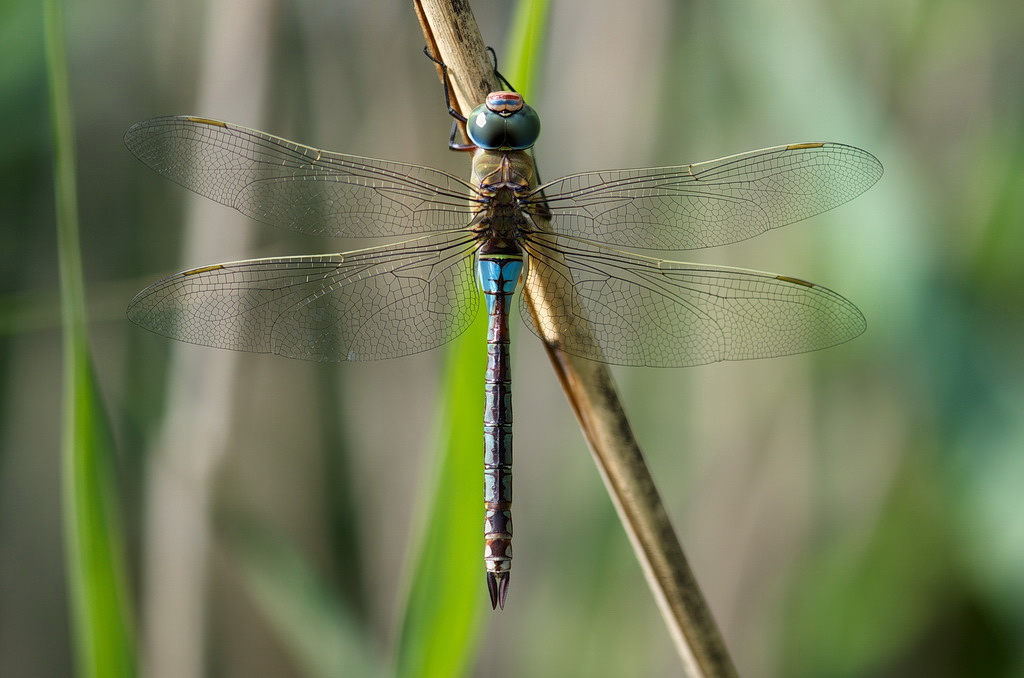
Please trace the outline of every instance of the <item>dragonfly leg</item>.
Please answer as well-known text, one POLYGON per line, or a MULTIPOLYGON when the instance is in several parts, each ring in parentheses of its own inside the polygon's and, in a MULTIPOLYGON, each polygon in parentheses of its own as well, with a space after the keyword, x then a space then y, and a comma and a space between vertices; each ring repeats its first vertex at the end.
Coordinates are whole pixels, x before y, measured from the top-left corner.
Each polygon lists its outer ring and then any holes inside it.
MULTIPOLYGON (((470 139, 465 128, 468 119, 453 107, 451 100, 449 75, 447 65, 430 53, 429 47, 424 46, 424 55, 442 69, 442 78, 446 107, 449 113, 454 119, 448 145, 450 150, 459 151, 472 151, 478 148, 474 143, 461 143, 456 141, 457 134, 461 130, 463 139, 470 139)), ((487 50, 492 58, 492 69, 496 78, 512 92, 516 91, 511 84, 497 69, 497 58, 495 50, 488 46, 487 50)))
POLYGON ((489 46, 486 48, 492 58, 492 69, 494 74, 500 82, 506 86, 509 91, 516 92, 515 88, 511 84, 498 70, 497 63, 497 58, 495 50, 489 46))
POLYGON ((449 77, 447 65, 430 53, 429 46, 424 46, 424 55, 442 69, 442 80, 446 106, 449 114, 459 122, 464 124, 467 118, 454 108, 451 102, 449 77))
POLYGON ((461 129, 463 139, 468 139, 468 135, 465 130, 466 117, 453 107, 451 100, 448 68, 446 64, 431 54, 428 46, 424 46, 424 55, 441 68, 444 97, 447 110, 450 116, 455 119, 453 123, 448 145, 450 150, 459 151, 471 151, 477 148, 476 144, 456 143, 456 136, 461 129))
POLYGON ((452 125, 448 146, 450 150, 457 151, 472 151, 478 148, 476 145, 471 143, 466 144, 457 142, 456 137, 461 129, 464 139, 469 137, 463 129, 465 123, 460 123, 457 119, 452 125))

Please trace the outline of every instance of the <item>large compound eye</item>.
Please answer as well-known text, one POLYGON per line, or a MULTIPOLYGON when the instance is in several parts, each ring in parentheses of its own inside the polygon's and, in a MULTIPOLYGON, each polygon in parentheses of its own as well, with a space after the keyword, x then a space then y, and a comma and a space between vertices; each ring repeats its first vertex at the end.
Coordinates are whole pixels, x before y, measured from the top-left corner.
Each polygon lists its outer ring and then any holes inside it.
POLYGON ((473 109, 467 120, 467 133, 474 144, 488 150, 524 150, 534 145, 539 135, 540 123, 537 113, 523 102, 521 95, 514 92, 494 92, 489 94, 485 103, 473 109))
POLYGON ((496 150, 502 147, 505 139, 505 119, 498 113, 490 110, 483 104, 473 109, 467 119, 466 127, 469 138, 478 147, 489 150, 496 150))
POLYGON ((517 150, 522 150, 532 147, 536 142, 540 132, 540 124, 539 115, 530 107, 524 104, 522 108, 505 119, 506 124, 505 135, 505 148, 517 150))

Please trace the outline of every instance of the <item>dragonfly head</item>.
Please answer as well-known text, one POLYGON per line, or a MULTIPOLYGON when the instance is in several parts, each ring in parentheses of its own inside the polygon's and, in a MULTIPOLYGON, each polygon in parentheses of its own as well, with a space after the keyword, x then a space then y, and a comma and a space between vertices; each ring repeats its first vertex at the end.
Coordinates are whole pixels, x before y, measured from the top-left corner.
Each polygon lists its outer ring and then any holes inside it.
POLYGON ((470 140, 479 147, 488 150, 524 150, 533 146, 538 138, 540 130, 540 121, 537 112, 526 104, 519 93, 505 91, 488 93, 485 103, 473 109, 468 117, 466 127, 470 140))

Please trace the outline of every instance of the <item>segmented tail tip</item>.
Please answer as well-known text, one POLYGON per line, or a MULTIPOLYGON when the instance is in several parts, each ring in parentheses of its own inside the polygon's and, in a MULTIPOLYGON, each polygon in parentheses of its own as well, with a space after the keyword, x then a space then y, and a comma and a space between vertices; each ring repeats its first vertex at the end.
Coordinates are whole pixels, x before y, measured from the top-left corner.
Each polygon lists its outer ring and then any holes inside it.
POLYGON ((503 609, 507 595, 509 583, 509 572, 503 572, 499 573, 491 572, 487 572, 487 579, 488 589, 492 606, 492 609, 503 609))

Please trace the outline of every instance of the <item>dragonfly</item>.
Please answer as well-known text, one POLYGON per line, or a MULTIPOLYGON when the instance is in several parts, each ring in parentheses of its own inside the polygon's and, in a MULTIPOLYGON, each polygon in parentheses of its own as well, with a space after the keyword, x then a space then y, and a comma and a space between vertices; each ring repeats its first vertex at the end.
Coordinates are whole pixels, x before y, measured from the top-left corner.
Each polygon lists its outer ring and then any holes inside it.
POLYGON ((734 243, 829 210, 861 194, 880 178, 883 167, 871 153, 837 142, 794 143, 684 165, 583 172, 540 183, 531 151, 541 131, 538 113, 510 88, 493 92, 465 118, 447 106, 464 128, 469 144, 455 144, 455 128, 448 146, 473 153, 469 181, 431 167, 322 150, 227 122, 196 116, 159 117, 134 124, 123 137, 129 150, 150 168, 190 190, 265 223, 308 235, 389 239, 385 244, 339 253, 252 259, 201 266, 169 276, 138 293, 127 308, 128 318, 144 328, 184 342, 317 361, 362 361, 397 358, 440 347, 464 332, 483 308, 488 317, 484 426, 484 562, 492 609, 505 606, 512 559, 512 403, 509 316, 513 296, 522 286, 546 291, 546 303, 531 310, 521 294, 522 317, 533 334, 574 356, 615 365, 674 367, 787 355, 817 350, 847 341, 865 331, 865 319, 854 304, 831 290, 799 278, 751 270, 664 260, 643 251, 686 251, 734 243))

